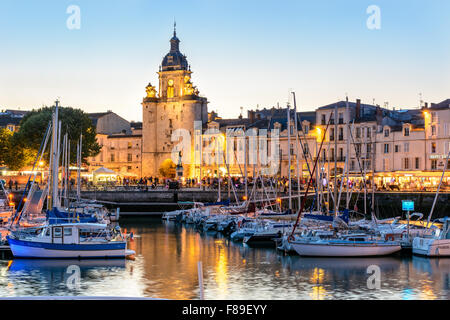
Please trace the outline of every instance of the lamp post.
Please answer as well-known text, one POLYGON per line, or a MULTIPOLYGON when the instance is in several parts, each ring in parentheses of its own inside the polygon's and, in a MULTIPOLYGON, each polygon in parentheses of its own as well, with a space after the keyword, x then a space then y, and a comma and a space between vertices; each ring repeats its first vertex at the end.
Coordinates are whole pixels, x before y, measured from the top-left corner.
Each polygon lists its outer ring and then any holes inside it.
POLYGON ((182 157, 181 151, 179 151, 179 158, 178 163, 176 167, 176 172, 178 180, 180 181, 182 176, 183 176, 183 172, 182 159, 181 161, 182 157))

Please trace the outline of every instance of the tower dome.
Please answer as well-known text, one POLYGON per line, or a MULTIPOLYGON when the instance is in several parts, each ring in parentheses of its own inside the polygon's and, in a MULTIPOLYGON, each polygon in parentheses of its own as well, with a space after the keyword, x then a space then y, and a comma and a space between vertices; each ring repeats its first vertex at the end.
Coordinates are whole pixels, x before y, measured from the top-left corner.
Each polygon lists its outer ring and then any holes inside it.
POLYGON ((188 70, 188 63, 185 55, 182 54, 179 50, 179 45, 180 41, 176 35, 176 25, 174 25, 174 31, 173 36, 170 41, 171 46, 170 51, 164 58, 162 62, 161 67, 162 71, 184 70, 188 70))

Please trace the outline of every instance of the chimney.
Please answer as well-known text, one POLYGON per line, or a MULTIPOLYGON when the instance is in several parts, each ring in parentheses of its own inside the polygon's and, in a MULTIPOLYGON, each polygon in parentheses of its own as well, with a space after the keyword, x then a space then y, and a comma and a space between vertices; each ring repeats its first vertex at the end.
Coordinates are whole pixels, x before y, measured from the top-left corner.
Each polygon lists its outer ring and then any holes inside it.
POLYGON ((250 121, 250 123, 253 123, 255 119, 255 112, 251 110, 249 110, 248 113, 248 117, 250 121))
POLYGON ((383 117, 383 111, 378 105, 376 108, 376 121, 378 125, 380 125, 382 121, 383 117))
POLYGON ((361 111, 361 99, 357 99, 356 102, 355 119, 358 120, 360 119, 361 111))

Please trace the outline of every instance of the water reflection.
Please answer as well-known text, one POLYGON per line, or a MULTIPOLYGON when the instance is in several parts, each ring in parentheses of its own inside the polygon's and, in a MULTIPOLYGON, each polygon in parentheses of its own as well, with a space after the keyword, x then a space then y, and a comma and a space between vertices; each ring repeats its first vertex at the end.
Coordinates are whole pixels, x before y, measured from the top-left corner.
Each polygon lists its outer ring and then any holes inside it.
POLYGON ((217 233, 199 233, 192 227, 185 227, 171 223, 163 223, 156 219, 125 220, 120 224, 135 234, 134 240, 128 246, 136 252, 136 261, 110 260, 56 261, 24 260, 4 261, 1 265, 0 296, 46 295, 85 295, 140 296, 175 299, 199 299, 197 262, 202 260, 204 277, 205 299, 212 299, 450 299, 450 259, 437 259, 394 257, 353 259, 325 258, 304 258, 296 256, 283 256, 272 249, 254 248, 234 243, 217 233), (381 290, 369 289, 367 285, 367 267, 377 265, 381 271, 381 290), (78 265, 81 271, 80 288, 75 291, 68 288, 67 281, 71 274, 66 271, 70 265, 78 265))

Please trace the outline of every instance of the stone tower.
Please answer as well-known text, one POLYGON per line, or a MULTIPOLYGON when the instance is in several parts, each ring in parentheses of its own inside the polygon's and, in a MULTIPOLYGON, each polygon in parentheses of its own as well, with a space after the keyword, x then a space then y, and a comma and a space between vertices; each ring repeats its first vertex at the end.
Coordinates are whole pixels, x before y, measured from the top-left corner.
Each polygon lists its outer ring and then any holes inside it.
MULTIPOLYGON (((207 107, 207 99, 199 96, 197 88, 191 82, 191 71, 185 55, 180 52, 179 47, 180 40, 176 36, 176 28, 170 41, 170 52, 164 57, 158 73, 159 77, 159 91, 149 83, 146 89, 147 94, 143 101, 142 158, 142 176, 161 176, 159 169, 164 161, 172 158, 172 152, 178 143, 177 141, 172 142, 172 134, 177 129, 187 129, 191 137, 191 150, 193 150, 194 130, 194 121, 200 121, 204 125, 207 121, 208 114, 207 107)), ((193 175, 193 165, 187 164, 183 161, 183 176, 188 177, 193 175)), ((190 155, 182 155, 184 159, 190 155)))

